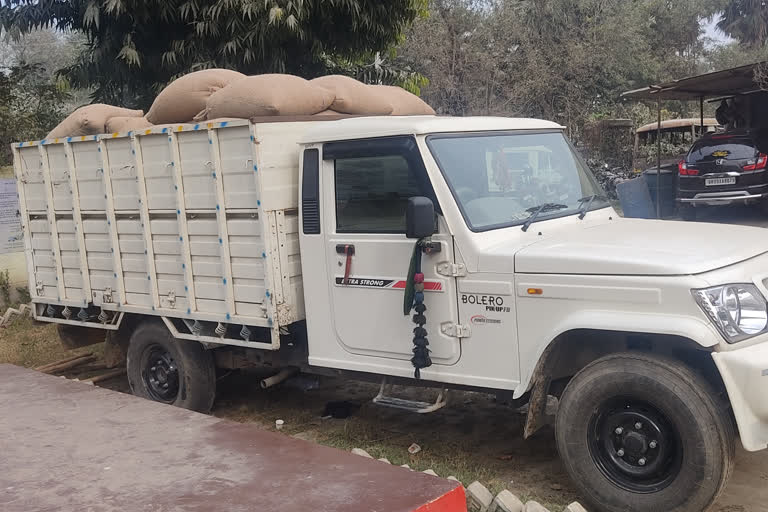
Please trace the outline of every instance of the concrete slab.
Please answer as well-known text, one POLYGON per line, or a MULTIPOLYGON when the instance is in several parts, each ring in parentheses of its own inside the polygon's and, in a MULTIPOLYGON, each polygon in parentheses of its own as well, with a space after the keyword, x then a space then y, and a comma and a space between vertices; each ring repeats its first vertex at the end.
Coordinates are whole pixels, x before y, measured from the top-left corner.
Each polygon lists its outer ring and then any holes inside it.
POLYGON ((0 509, 6 512, 42 510, 135 511, 206 511, 210 510, 282 512, 306 511, 351 512, 466 512, 465 492, 459 483, 386 464, 244 424, 239 424, 9 365, 0 365, 0 509))

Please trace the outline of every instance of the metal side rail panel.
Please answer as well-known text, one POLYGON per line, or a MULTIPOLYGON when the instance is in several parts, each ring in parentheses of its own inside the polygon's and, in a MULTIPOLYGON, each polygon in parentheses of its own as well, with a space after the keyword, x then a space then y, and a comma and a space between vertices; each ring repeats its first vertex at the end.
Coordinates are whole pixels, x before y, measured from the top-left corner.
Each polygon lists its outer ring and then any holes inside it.
POLYGON ((19 193, 31 297, 41 321, 67 323, 82 321, 80 325, 104 328, 104 312, 149 315, 179 320, 175 335, 204 342, 278 350, 281 328, 305 319, 298 242, 298 139, 311 122, 253 124, 245 120, 224 122, 176 125, 129 132, 17 143, 12 146, 19 193))
POLYGON ((417 472, 244 424, 236 423, 97 387, 9 365, 0 365, 0 402, 15 413, 0 415, 0 438, 7 440, 0 463, 0 484, 4 512, 25 512, 31 510, 185 510, 370 512, 466 512, 466 496, 460 483, 417 472), (51 468, 56 468, 55 478, 51 478, 51 468))

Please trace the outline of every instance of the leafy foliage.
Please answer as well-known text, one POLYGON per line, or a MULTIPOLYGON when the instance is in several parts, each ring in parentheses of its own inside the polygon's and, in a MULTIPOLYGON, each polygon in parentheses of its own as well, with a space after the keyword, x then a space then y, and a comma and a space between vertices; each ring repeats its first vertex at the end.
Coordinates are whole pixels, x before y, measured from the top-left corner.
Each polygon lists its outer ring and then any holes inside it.
POLYGON ((402 33, 414 19, 425 12, 426 0, 390 0, 386 2, 371 0, 0 0, 0 21, 11 33, 23 33, 39 27, 53 27, 63 31, 78 31, 86 34, 88 43, 77 62, 62 72, 74 87, 94 87, 93 99, 102 101, 146 108, 161 88, 176 76, 197 70, 215 67, 231 68, 249 74, 272 72, 289 73, 310 77, 341 69, 351 74, 372 80, 404 82, 414 88, 420 85, 411 73, 389 70, 388 59, 382 59, 394 44, 402 40, 402 33))
POLYGON ((721 30, 731 37, 738 40, 745 45, 756 47, 763 46, 768 40, 768 5, 765 0, 730 0, 727 5, 717 26, 721 30))
POLYGON ((38 140, 44 137, 48 130, 62 120, 68 112, 66 104, 71 96, 61 84, 54 82, 42 66, 35 64, 19 64, 6 69, 0 73, 0 165, 9 165, 13 162, 9 144, 21 140, 38 140))
MULTIPOLYGON (((639 122, 653 121, 647 106, 619 101, 621 92, 664 80, 698 73, 707 55, 700 22, 723 9, 723 0, 435 0, 431 1, 429 18, 417 20, 399 52, 401 64, 429 78, 431 83, 423 90, 424 99, 441 113, 459 115, 481 114, 536 117, 555 120, 568 127, 571 136, 579 140, 583 125, 593 120, 612 117, 629 117, 639 122)), ((669 106, 685 116, 688 105, 678 104, 669 106)))

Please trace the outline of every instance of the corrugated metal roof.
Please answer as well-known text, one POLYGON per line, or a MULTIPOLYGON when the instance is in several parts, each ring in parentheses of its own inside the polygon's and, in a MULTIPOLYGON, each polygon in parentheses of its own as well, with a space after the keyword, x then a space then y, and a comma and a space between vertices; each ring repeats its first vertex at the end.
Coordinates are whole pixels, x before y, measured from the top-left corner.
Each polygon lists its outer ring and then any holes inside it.
MULTIPOLYGON (((700 118, 686 118, 684 119, 675 119, 662 121, 661 126, 661 130, 675 128, 696 126, 700 126, 701 122, 700 118)), ((644 125, 637 129, 637 133, 640 133, 652 131, 657 131, 657 123, 655 122, 644 125)), ((719 126, 719 124, 715 118, 704 118, 704 126, 719 126)))
POLYGON ((764 64, 768 65, 768 62, 761 62, 685 78, 630 91, 624 92, 620 97, 633 100, 696 100, 700 98, 712 98, 742 94, 753 92, 760 90, 754 79, 754 69, 759 65, 764 64))

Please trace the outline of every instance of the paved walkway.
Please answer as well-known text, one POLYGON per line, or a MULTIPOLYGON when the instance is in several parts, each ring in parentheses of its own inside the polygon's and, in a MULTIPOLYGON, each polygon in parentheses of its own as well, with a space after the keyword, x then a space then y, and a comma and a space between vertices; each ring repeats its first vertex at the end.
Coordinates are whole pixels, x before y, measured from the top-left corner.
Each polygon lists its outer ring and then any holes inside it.
POLYGON ((4 512, 50 510, 129 511, 164 512, 182 510, 206 511, 210 510, 284 512, 304 511, 325 512, 466 512, 465 494, 460 484, 264 430, 245 424, 240 424, 9 365, 0 365, 0 506, 4 512))

